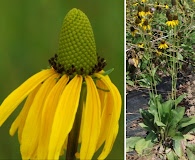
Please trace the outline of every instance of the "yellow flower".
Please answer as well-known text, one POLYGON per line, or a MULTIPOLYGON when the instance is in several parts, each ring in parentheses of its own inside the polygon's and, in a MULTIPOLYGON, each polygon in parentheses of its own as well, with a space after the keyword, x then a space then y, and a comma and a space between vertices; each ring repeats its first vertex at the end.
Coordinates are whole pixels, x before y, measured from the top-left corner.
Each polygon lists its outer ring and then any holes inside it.
POLYGON ((145 16, 145 12, 143 7, 142 6, 138 6, 138 16, 142 17, 145 16))
POLYGON ((137 55, 136 57, 132 58, 133 65, 137 68, 139 63, 139 59, 137 55))
POLYGON ((156 54, 157 56, 161 56, 162 55, 162 51, 160 50, 156 50, 156 54))
POLYGON ((173 27, 177 25, 175 23, 172 19, 172 21, 168 21, 166 22, 167 26, 169 26, 173 28, 173 27))
POLYGON ((133 37, 135 36, 138 31, 138 30, 131 26, 130 28, 131 34, 133 37))
POLYGON ((178 17, 179 16, 175 15, 173 16, 173 20, 175 23, 175 25, 178 25, 179 24, 178 17))
POLYGON ((151 11, 150 13, 150 8, 147 6, 145 6, 145 16, 152 15, 151 11))
POLYGON ((145 32, 145 30, 151 30, 151 26, 149 25, 148 20, 145 19, 141 26, 145 32))
POLYGON ((137 45, 140 49, 144 49, 144 44, 142 43, 138 43, 137 45))
POLYGON ((179 24, 178 17, 176 16, 172 16, 171 14, 167 14, 168 21, 166 23, 167 25, 172 27, 172 28, 178 25, 179 24))
POLYGON ((168 46, 164 40, 162 40, 158 47, 160 49, 167 49, 168 47, 168 46))
POLYGON ((169 9, 169 6, 166 4, 164 4, 165 9, 169 9))
POLYGON ((9 134, 14 135, 18 129, 18 137, 20 144, 20 148, 22 159, 58 159, 65 149, 67 154, 74 158, 76 154, 81 160, 91 159, 96 151, 103 145, 103 149, 98 159, 105 159, 111 150, 118 132, 118 125, 121 109, 121 97, 119 92, 115 85, 110 80, 107 72, 103 71, 105 64, 105 60, 96 56, 96 47, 92 28, 86 15, 82 11, 73 8, 65 17, 60 35, 58 55, 57 54, 49 60, 51 67, 41 71, 32 76, 10 94, 3 102, 0 107, 0 127, 22 101, 26 98, 25 103, 20 113, 12 124, 9 134), (80 143, 80 149, 77 150, 77 143, 80 143), (70 154, 76 147, 76 151, 70 154), (76 144, 71 147, 74 143, 76 144))

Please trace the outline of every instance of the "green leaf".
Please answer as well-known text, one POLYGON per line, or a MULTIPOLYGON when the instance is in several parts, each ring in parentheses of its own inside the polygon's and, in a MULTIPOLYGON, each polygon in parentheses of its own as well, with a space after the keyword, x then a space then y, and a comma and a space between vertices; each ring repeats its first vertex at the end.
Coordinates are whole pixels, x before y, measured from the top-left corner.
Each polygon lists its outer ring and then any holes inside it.
POLYGON ((181 95, 175 100, 175 106, 179 106, 178 105, 183 99, 186 95, 185 93, 181 95))
POLYGON ((126 80, 126 83, 131 86, 134 86, 134 82, 130 80, 126 80))
POLYGON ((173 100, 169 100, 163 103, 162 104, 163 109, 164 113, 170 113, 171 110, 173 105, 173 100))
POLYGON ((187 148, 193 152, 194 154, 195 152, 195 144, 187 144, 187 148))
POLYGON ((154 130, 152 131, 156 131, 156 128, 154 124, 154 117, 150 112, 149 114, 148 110, 142 110, 141 108, 140 112, 143 119, 143 123, 147 126, 149 126, 147 127, 151 130, 150 131, 154 130))
POLYGON ((161 122, 156 120, 155 123, 158 125, 156 126, 165 127, 167 126, 165 124, 161 122))
POLYGON ((168 128, 167 130, 168 136, 172 136, 171 137, 175 136, 175 135, 177 131, 177 127, 179 124, 179 123, 183 117, 185 109, 184 107, 177 107, 176 109, 172 109, 171 111, 170 122, 169 121, 167 125, 168 125, 167 129, 168 128))
POLYGON ((195 116, 191 117, 186 117, 182 118, 180 122, 179 123, 178 129, 179 127, 179 129, 187 126, 193 124, 195 124, 195 116))
POLYGON ((173 144, 173 148, 176 154, 180 157, 184 156, 183 155, 182 147, 181 142, 181 140, 175 140, 173 144))
POLYGON ((145 139, 140 139, 137 143, 136 142, 135 149, 138 154, 142 154, 145 149, 147 149, 152 148, 153 144, 151 141, 152 140, 148 140, 146 141, 145 139))
POLYGON ((135 148, 135 144, 141 139, 144 139, 141 137, 129 137, 131 138, 127 138, 126 141, 126 152, 129 152, 131 150, 129 149, 134 149, 135 148))
POLYGON ((183 140, 184 138, 183 134, 180 132, 176 132, 172 138, 174 140, 183 140))
POLYGON ((146 137, 146 141, 148 141, 148 140, 152 142, 153 143, 158 140, 156 139, 158 138, 156 134, 152 132, 150 132, 146 137))
POLYGON ((101 75, 104 75, 105 76, 110 74, 114 69, 113 67, 112 69, 110 69, 106 71, 101 75))
POLYGON ((177 60, 183 60, 183 56, 178 52, 177 53, 177 60))
POLYGON ((195 155, 191 150, 187 148, 186 150, 187 156, 189 160, 195 160, 195 155))
POLYGON ((174 150, 172 150, 166 154, 168 160, 178 160, 178 159, 177 155, 172 151, 174 150))
POLYGON ((176 109, 172 109, 171 111, 172 115, 171 117, 172 117, 171 125, 175 125, 179 123, 182 119, 184 115, 185 109, 184 107, 177 107, 176 109))
POLYGON ((152 69, 151 72, 152 72, 152 76, 155 77, 155 74, 158 68, 158 65, 157 67, 152 69))
POLYGON ((189 125, 185 127, 180 129, 180 131, 184 134, 186 134, 191 131, 195 131, 195 124, 190 124, 192 125, 189 125))
POLYGON ((139 123, 140 127, 141 127, 146 130, 148 131, 152 131, 151 128, 150 128, 146 125, 143 123, 139 123))

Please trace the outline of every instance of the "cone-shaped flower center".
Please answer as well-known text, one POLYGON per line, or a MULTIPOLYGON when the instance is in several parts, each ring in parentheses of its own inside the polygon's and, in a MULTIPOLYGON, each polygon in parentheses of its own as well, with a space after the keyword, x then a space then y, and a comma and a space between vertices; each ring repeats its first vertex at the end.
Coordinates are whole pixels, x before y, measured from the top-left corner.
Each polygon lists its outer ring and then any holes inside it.
POLYGON ((87 17, 83 12, 78 9, 74 8, 74 9, 70 10, 66 16, 65 16, 63 24, 60 35, 59 44, 58 56, 57 63, 63 66, 65 73, 70 72, 75 72, 78 74, 89 74, 97 63, 96 47, 95 42, 93 31, 90 23, 87 17))

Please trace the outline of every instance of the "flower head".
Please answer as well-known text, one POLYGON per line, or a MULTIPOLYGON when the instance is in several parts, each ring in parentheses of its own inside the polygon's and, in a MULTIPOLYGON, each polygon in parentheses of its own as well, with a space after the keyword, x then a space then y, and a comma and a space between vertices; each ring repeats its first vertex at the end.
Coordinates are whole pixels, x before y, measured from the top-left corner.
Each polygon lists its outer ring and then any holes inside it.
POLYGON ((147 30, 151 30, 151 26, 149 24, 147 19, 145 19, 141 26, 142 26, 142 27, 144 31, 147 30))
POLYGON ((139 30, 135 29, 132 25, 130 28, 131 34, 134 38, 135 36, 138 31, 139 30))
POLYGON ((82 159, 91 159, 96 151, 103 145, 103 150, 98 159, 104 159, 110 152, 118 132, 118 124, 121 108, 121 97, 118 90, 111 81, 108 75, 103 69, 106 64, 104 59, 96 56, 96 47, 93 32, 89 21, 86 15, 81 11, 74 8, 65 16, 62 29, 60 35, 59 46, 59 50, 57 54, 49 60, 50 68, 41 71, 32 76, 10 94, 3 102, 0 107, 0 127, 22 101, 26 98, 25 103, 20 113, 12 124, 9 134, 14 135, 17 130, 20 144, 20 148, 22 159, 58 159, 65 149, 66 151, 66 156, 74 151, 72 156, 82 159), (77 143, 80 143, 80 149, 77 148, 77 143))
POLYGON ((168 19, 168 21, 166 23, 167 25, 172 27, 172 28, 178 25, 179 24, 178 17, 179 16, 174 16, 167 12, 167 15, 166 15, 168 19))
POLYGON ((158 47, 160 49, 167 49, 168 47, 168 46, 164 40, 162 40, 158 47))
POLYGON ((145 16, 145 12, 143 7, 142 6, 138 6, 138 15, 141 17, 145 16))

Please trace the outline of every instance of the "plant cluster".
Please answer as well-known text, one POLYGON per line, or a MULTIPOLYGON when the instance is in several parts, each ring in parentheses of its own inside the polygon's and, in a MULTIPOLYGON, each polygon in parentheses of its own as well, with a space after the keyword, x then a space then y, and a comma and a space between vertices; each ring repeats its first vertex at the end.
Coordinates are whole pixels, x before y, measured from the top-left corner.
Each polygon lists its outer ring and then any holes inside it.
POLYGON ((126 44, 127 48, 126 55, 127 59, 126 74, 126 81, 128 85, 134 86, 145 87, 149 89, 150 97, 148 105, 148 109, 141 109, 140 111, 143 121, 144 122, 139 125, 147 131, 146 137, 133 137, 127 138, 127 151, 134 150, 141 156, 151 154, 151 151, 158 152, 156 156, 161 159, 175 160, 176 159, 195 159, 195 144, 189 141, 194 137, 195 125, 195 116, 187 117, 185 114, 185 106, 181 107, 180 102, 184 99, 185 94, 178 96, 177 91, 177 82, 179 73, 194 72, 195 60, 195 1, 191 0, 173 0, 169 1, 139 0, 129 0, 127 3, 127 19, 126 44), (161 81, 163 76, 171 76, 171 92, 166 100, 159 95, 156 88, 157 84, 161 81))
POLYGON ((151 80, 155 86, 161 79, 158 75, 167 75, 174 76, 175 80, 177 75, 173 75, 180 71, 186 69, 192 69, 195 65, 195 3, 191 0, 186 0, 180 1, 172 0, 171 3, 168 1, 163 1, 143 0, 129 0, 127 3, 127 20, 126 29, 127 27, 126 36, 126 43, 127 49, 126 53, 127 61, 127 70, 126 77, 128 85, 137 85, 147 87, 151 87, 151 80))

